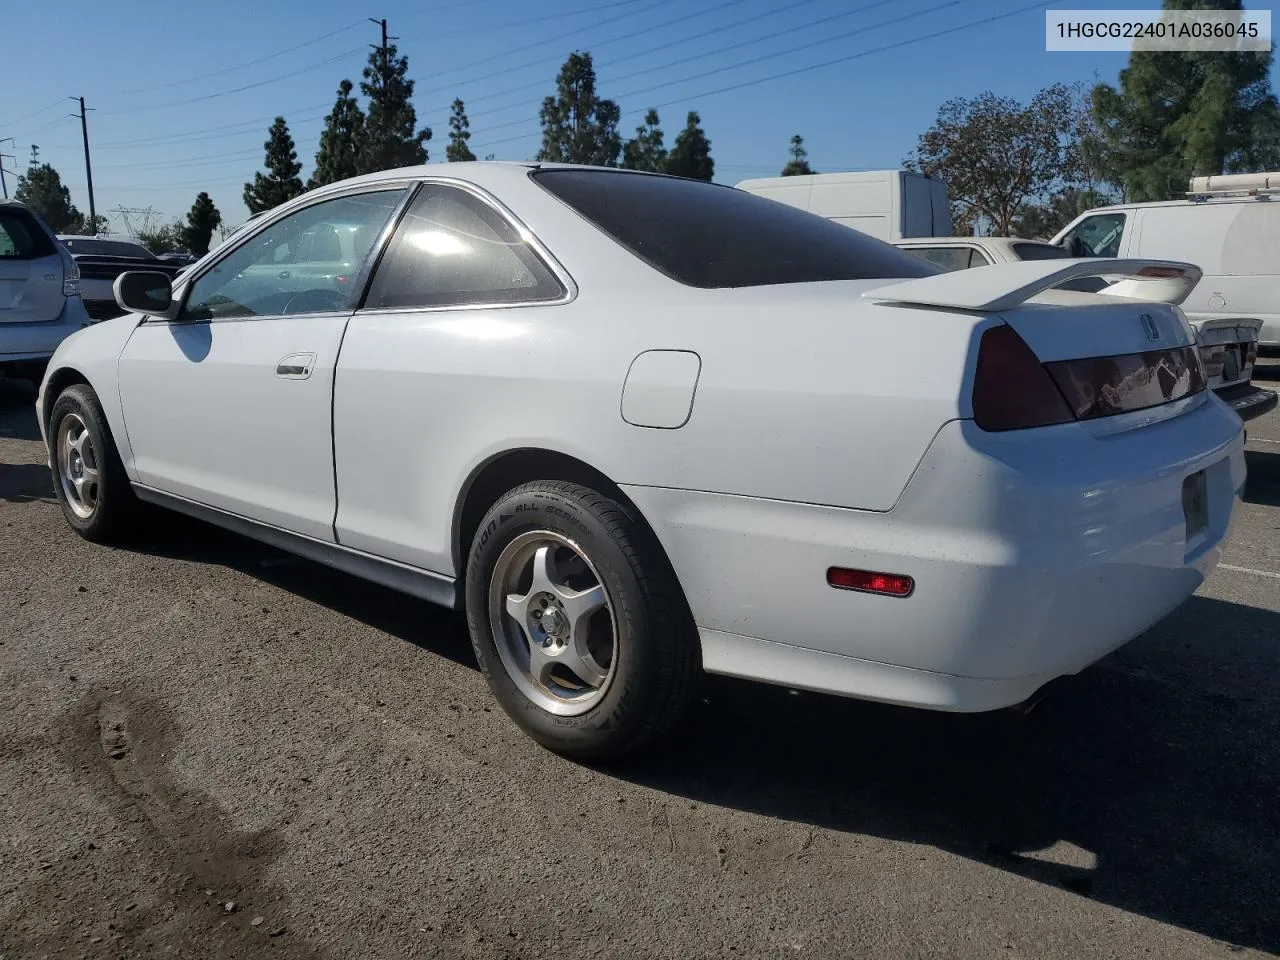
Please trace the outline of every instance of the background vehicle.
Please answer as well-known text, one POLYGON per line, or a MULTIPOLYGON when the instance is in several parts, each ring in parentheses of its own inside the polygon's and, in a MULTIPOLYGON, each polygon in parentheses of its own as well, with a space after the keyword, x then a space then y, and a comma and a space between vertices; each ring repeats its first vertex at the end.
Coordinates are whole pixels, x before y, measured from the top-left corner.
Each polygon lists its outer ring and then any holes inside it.
POLYGON ((116 277, 127 270, 156 270, 175 276, 181 265, 155 256, 143 246, 132 241, 92 236, 63 235, 58 238, 75 260, 80 271, 82 299, 86 310, 93 320, 107 319, 123 313, 116 302, 113 290, 113 283, 116 277))
POLYGON ((1258 344, 1265 349, 1280 348, 1280 218, 1276 205, 1280 200, 1280 173, 1262 173, 1192 178, 1187 200, 1117 205, 1092 209, 1079 216, 1051 240, 1078 256, 1168 258, 1196 263, 1203 271, 1203 278, 1181 305, 1190 319, 1246 318, 1262 320, 1258 344))
POLYGON ((952 232, 950 205, 945 185, 923 175, 903 170, 833 173, 743 180, 735 186, 739 189, 793 206, 856 229, 882 240, 891 241, 906 237, 949 236, 952 232))
POLYGON ((1186 599, 1217 561, 1244 475, 1242 424, 1205 386, 1192 332, 1176 306, 1053 290, 1078 276, 1190 265, 1104 261, 1021 262, 947 274, 863 233, 729 187, 652 174, 551 164, 449 164, 392 170, 322 187, 287 203, 192 268, 175 287, 163 273, 125 273, 115 284, 132 315, 95 325, 64 344, 51 363, 36 404, 65 518, 86 539, 108 541, 130 533, 138 500, 183 511, 435 602, 466 609, 474 649, 495 698, 539 742, 581 758, 620 754, 670 727, 693 697, 698 669, 932 709, 978 712, 1019 703, 1134 637, 1186 599), (269 279, 283 258, 289 277, 269 279))
MULTIPOLYGON (((1247 422, 1276 408, 1278 397, 1275 391, 1259 387, 1251 383, 1257 354, 1261 320, 1257 318, 1202 316, 1188 319, 1195 330, 1209 386, 1247 422)), ((895 245, 948 271, 1025 260, 1068 259, 1070 254, 1061 246, 1015 238, 983 237, 958 237, 902 240, 895 245)), ((1125 293, 1100 276, 1075 280, 1063 288, 1094 292, 1125 293)), ((1177 288, 1176 296, 1166 302, 1181 303, 1190 291, 1177 288)), ((1134 287, 1128 296, 1152 296, 1148 291, 1134 287)))
POLYGON ((0 200, 0 373, 40 381, 46 363, 62 339, 90 323, 79 296, 79 276, 75 262, 35 212, 18 201, 0 200))

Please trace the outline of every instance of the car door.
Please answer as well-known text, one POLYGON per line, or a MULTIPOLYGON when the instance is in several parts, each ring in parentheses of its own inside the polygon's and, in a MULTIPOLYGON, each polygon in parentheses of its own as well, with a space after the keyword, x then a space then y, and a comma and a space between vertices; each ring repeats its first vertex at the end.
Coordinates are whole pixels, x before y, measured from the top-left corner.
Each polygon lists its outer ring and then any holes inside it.
POLYGON ((362 274, 409 190, 407 182, 354 190, 315 201, 270 222, 205 267, 185 287, 182 307, 175 321, 149 318, 134 331, 119 360, 119 380, 125 421, 139 483, 205 505, 322 540, 332 541, 335 504, 331 424, 333 374, 344 329, 363 284, 362 274), (345 275, 311 269, 312 264, 295 256, 319 223, 358 229, 363 240, 345 275), (311 279, 301 286, 280 278, 282 260, 311 279))
POLYGON ((556 309, 570 298, 571 282, 527 230, 486 196, 462 186, 428 182, 420 188, 380 260, 362 307, 352 317, 344 339, 334 398, 334 442, 338 497, 335 531, 341 544, 438 573, 451 573, 452 494, 466 465, 459 459, 475 440, 459 433, 475 423, 475 409, 459 410, 462 404, 483 405, 489 416, 504 417, 507 403, 518 403, 524 385, 552 375, 559 349, 550 349, 536 309, 556 309))

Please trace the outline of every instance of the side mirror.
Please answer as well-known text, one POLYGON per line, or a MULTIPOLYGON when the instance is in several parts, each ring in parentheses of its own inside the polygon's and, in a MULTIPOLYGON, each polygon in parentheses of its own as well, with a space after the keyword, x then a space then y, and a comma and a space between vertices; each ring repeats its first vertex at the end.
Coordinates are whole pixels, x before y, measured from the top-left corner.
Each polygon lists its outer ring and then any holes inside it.
POLYGON ((170 276, 164 273, 145 271, 131 271, 120 274, 114 281, 113 290, 115 298, 119 306, 126 311, 154 316, 167 316, 174 306, 170 276))

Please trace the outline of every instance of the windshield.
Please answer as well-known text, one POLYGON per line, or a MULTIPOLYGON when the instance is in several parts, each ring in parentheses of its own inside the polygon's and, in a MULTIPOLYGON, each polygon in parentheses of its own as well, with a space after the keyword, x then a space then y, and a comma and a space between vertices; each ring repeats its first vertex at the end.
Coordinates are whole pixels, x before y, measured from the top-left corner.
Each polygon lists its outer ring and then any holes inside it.
POLYGON ((676 177, 597 170, 553 169, 536 171, 531 175, 542 186, 645 262, 680 283, 707 289, 855 279, 915 278, 939 273, 935 266, 859 231, 787 205, 729 187, 676 177))

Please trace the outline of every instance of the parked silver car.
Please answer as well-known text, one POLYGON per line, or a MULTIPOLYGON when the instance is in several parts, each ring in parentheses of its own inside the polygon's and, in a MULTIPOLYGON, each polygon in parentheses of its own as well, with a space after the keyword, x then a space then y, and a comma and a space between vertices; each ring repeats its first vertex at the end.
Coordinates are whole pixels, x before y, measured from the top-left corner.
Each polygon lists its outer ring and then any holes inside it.
POLYGON ((64 337, 92 323, 80 297, 78 267, 70 254, 32 209, 18 201, 3 199, 0 203, 0 373, 40 381, 49 358, 64 337))

